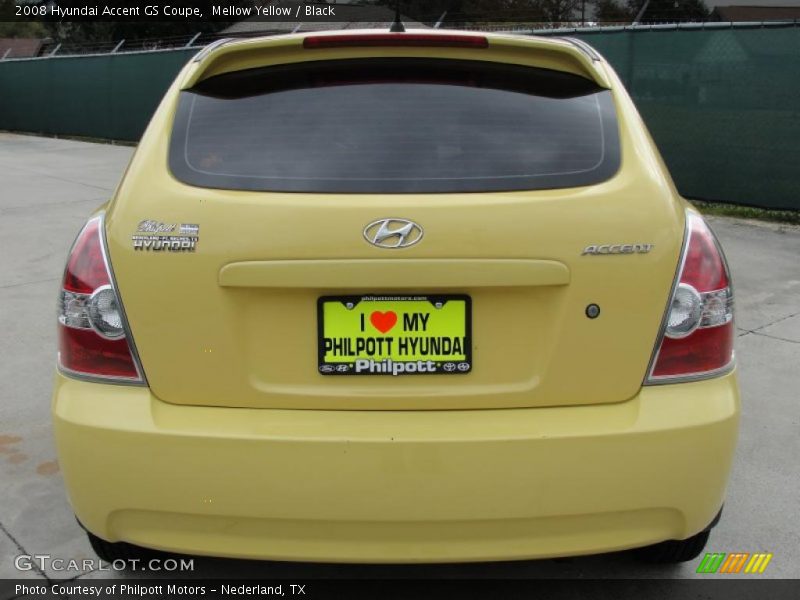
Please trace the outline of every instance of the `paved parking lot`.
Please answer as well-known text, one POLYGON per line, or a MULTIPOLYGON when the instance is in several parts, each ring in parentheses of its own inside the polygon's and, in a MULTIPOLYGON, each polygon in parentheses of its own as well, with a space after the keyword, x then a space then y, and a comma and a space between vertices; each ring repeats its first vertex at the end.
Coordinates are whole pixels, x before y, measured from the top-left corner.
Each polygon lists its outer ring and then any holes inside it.
MULTIPOLYGON (((51 383, 55 354, 55 300, 67 249, 89 212, 109 197, 130 156, 132 148, 0 133, 0 330, 4 333, 0 368, 0 578, 93 578, 109 573, 44 570, 17 571, 13 558, 20 554, 48 554, 54 557, 77 560, 94 556, 67 503, 53 445, 49 413, 51 383)), ((775 554, 764 577, 800 578, 800 524, 796 518, 800 501, 800 396, 800 228, 720 218, 710 219, 726 250, 735 279, 740 370, 743 399, 743 426, 723 520, 712 535, 708 551, 771 551, 775 554)), ((581 558, 494 564, 422 566, 345 566, 196 559, 194 575, 202 577, 515 577, 693 577, 696 563, 671 567, 642 566, 624 553, 581 558)))

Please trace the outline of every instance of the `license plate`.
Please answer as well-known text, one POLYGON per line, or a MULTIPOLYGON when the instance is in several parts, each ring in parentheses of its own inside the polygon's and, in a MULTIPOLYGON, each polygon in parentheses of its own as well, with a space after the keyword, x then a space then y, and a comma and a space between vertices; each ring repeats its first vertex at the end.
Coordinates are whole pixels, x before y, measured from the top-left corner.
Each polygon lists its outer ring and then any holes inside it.
POLYGON ((471 299, 465 295, 448 295, 398 296, 367 295, 363 296, 326 296, 318 299, 318 371, 324 375, 390 375, 467 374, 471 369, 471 299))

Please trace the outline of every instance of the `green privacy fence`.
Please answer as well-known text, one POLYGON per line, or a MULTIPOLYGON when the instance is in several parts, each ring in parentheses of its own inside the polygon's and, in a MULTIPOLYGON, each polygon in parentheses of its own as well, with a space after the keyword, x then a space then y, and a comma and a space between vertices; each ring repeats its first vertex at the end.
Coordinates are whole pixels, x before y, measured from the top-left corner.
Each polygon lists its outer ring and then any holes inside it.
POLYGON ((642 29, 633 31, 570 34, 592 45, 609 60, 624 81, 667 163, 681 193, 688 197, 772 208, 800 209, 800 28, 795 23, 782 26, 748 26, 713 28, 642 29))
POLYGON ((62 135, 72 135, 132 141, 139 138, 162 96, 180 69, 198 50, 183 50, 0 61, 0 129, 62 135))
MULTIPOLYGON (((800 27, 793 23, 780 26, 687 27, 553 31, 553 35, 570 35, 590 43, 611 62, 630 90, 682 193, 687 197, 774 208, 800 209, 800 27)), ((0 129, 128 140, 137 140, 166 88, 182 65, 197 51, 186 50, 12 61, 0 61, 0 129)))

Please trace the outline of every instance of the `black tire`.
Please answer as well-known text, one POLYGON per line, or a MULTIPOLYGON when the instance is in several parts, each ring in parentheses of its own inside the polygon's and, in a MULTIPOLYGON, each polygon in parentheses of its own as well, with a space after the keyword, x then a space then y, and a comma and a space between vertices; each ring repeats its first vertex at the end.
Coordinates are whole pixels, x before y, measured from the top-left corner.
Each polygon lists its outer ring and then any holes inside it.
POLYGON ((102 539, 87 531, 87 535, 91 546, 99 558, 109 563, 121 560, 127 562, 133 559, 140 560, 145 560, 151 558, 157 554, 155 551, 130 544, 122 542, 113 543, 102 539))
POLYGON ((670 540, 635 550, 635 552, 638 558, 646 562, 666 564, 671 563, 679 563, 692 560, 699 556, 705 547, 709 538, 710 530, 706 530, 684 540, 670 540))

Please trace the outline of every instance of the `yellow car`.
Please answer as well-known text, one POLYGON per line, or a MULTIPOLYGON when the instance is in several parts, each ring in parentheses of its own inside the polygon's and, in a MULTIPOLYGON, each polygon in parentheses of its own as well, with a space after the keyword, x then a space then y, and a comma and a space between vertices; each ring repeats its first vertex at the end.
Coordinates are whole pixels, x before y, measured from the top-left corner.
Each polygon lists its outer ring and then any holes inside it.
POLYGON ((623 84, 605 60, 578 40, 434 31, 378 32, 371 30, 224 41, 203 50, 181 71, 154 115, 112 200, 90 217, 70 253, 60 296, 58 369, 52 406, 59 457, 71 504, 100 556, 111 560, 147 548, 199 555, 304 561, 379 562, 452 562, 568 556, 636 548, 655 561, 684 561, 698 555, 721 511, 737 436, 739 413, 730 276, 720 247, 702 218, 679 196, 623 84))

